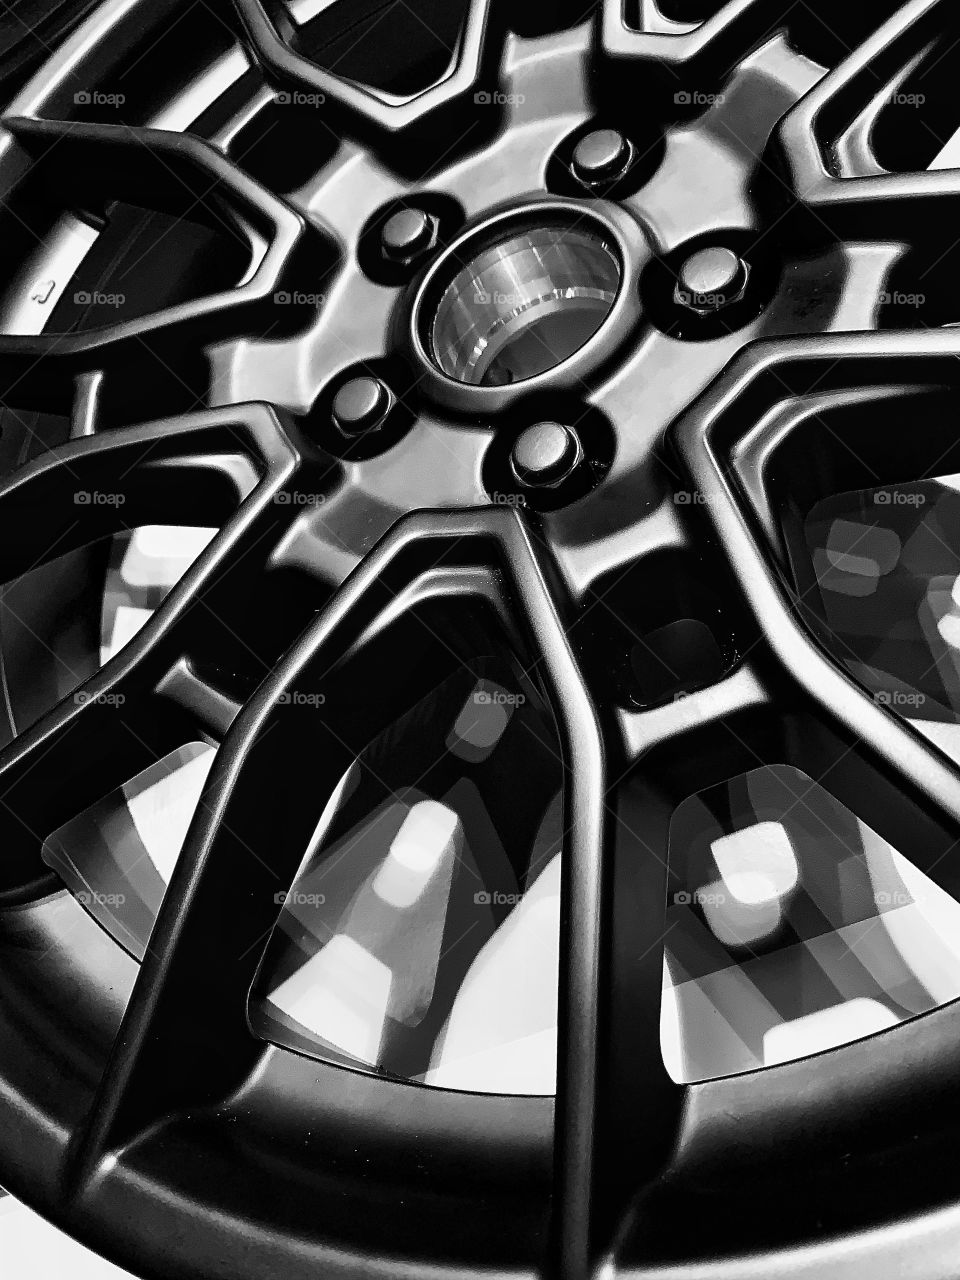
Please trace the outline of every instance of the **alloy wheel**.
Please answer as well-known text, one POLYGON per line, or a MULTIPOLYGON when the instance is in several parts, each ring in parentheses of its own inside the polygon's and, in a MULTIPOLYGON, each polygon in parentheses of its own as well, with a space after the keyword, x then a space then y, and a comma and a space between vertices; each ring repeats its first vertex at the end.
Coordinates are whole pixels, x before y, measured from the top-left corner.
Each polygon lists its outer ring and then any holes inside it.
MULTIPOLYGON (((955 497, 956 288, 955 15, 943 0, 839 6, 761 1, 438 5, 106 0, 41 68, 7 113, 0 162, 7 261, 0 340, 4 687, 10 724, 0 756, 0 1182, 74 1235, 142 1275, 173 1276, 754 1276, 953 1275, 960 1244, 951 1152, 959 982, 949 948, 960 810, 955 497), (457 990, 477 952, 535 887, 531 849, 561 857, 556 1092, 436 1086, 428 1042, 448 1034, 457 990), (336 909, 355 913, 367 887, 402 918, 442 861, 451 881, 415 929, 436 946, 428 990, 391 1007, 388 1041, 310 1032, 275 995, 313 957, 307 885, 337 862, 347 874, 336 909), (145 625, 102 665, 85 631, 68 655, 57 628, 100 599, 116 539, 159 525, 206 530, 180 580, 149 597, 145 625), (196 810, 163 884, 104 851, 119 834, 105 800, 202 757, 196 810), (460 821, 498 846, 499 872, 451 835, 426 871, 414 854, 392 881, 348 879, 375 819, 398 841, 404 814, 433 824, 451 753, 483 802, 460 821), (867 1020, 801 1049, 797 1024, 833 999, 867 1020), (737 1030, 718 975, 764 1005, 757 1046, 737 1030), (779 1006, 759 975, 788 954, 797 981, 832 993, 805 1005, 778 969, 779 1006), (663 1027, 665 949, 671 985, 688 993, 671 1057, 663 1027), (941 906, 935 945, 901 924, 924 892, 941 906), (494 770, 489 752, 511 725, 519 743, 494 770), (910 966, 919 946, 944 956, 934 976, 910 966), (486 921, 465 951, 457 935, 476 907, 486 921), (762 828, 762 854, 743 852, 742 831, 762 828)), ((349 1005, 384 973, 355 934, 347 948, 349 1005)))

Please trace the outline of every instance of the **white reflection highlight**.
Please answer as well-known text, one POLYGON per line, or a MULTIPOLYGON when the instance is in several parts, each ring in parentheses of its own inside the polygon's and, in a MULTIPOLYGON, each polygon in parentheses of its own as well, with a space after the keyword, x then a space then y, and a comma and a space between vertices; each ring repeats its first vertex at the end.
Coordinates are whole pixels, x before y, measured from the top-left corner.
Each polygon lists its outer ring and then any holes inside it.
POLYGON ((767 821, 743 828, 712 843, 711 851, 725 886, 731 895, 744 905, 757 905, 778 900, 794 889, 799 879, 799 866, 788 832, 780 822, 767 821))
POLYGON ((809 1056, 871 1035, 898 1024, 899 1018, 878 1000, 860 997, 800 1017, 770 1028, 763 1034, 763 1063, 768 1066, 809 1056))
POLYGON ((352 938, 340 933, 270 994, 267 1000, 283 1013, 348 1054, 366 1062, 378 1062, 390 998, 393 976, 391 970, 352 938))
POLYGON ((169 588, 179 580, 216 534, 217 529, 188 526, 150 525, 138 527, 133 533, 123 559, 120 572, 122 580, 132 587, 143 588, 156 587, 169 588))
POLYGON ((457 812, 435 801, 422 801, 412 807, 401 825, 373 882, 373 891, 382 901, 397 909, 408 909, 421 897, 438 868, 454 853, 458 842, 460 822, 457 812))
POLYGON ((751 945, 768 937, 779 928, 783 916, 779 898, 767 899, 751 903, 740 902, 728 889, 724 881, 720 880, 702 888, 698 894, 707 924, 717 939, 726 947, 738 948, 751 945))

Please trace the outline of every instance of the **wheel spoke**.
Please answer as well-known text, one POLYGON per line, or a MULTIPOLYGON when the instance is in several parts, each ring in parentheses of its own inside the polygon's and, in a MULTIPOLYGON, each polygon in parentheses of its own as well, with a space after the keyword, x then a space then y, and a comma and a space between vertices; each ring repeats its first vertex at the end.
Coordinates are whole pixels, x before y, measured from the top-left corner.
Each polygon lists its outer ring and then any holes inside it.
MULTIPOLYGON (((815 388, 822 397, 839 387, 855 387, 882 381, 885 364, 896 358, 898 379, 908 368, 919 382, 952 384, 959 345, 955 334, 946 333, 805 340, 790 344, 773 344, 742 360, 712 398, 704 417, 691 417, 679 428, 679 446, 737 575, 780 677, 792 683, 809 709, 828 729, 829 755, 848 764, 834 776, 837 798, 856 804, 856 796, 883 788, 886 802, 868 820, 896 848, 909 850, 911 859, 934 880, 953 892, 960 886, 955 847, 960 834, 960 776, 957 769, 875 699, 868 698, 807 630, 808 610, 783 578, 782 553, 758 543, 736 492, 737 460, 729 461, 743 427, 733 435, 728 408, 745 395, 767 396, 774 405, 792 396, 801 398, 815 388)), ((745 459, 770 467, 762 439, 754 436, 745 459)), ((949 449, 937 444, 932 422, 928 452, 949 465, 949 449)), ((783 420, 768 426, 768 439, 783 437, 783 420)), ((836 449, 862 450, 862 438, 846 446, 840 438, 836 449)), ((769 525, 769 501, 758 515, 769 525)), ((908 467, 917 463, 899 460, 893 466, 908 467)), ((755 477, 747 488, 759 492, 755 477)))
POLYGON ((221 1097, 239 1084, 263 1053, 247 1029, 246 998, 277 911, 275 896, 291 882, 318 816, 317 797, 329 794, 365 744, 448 669, 459 669, 495 618, 508 632, 528 668, 555 706, 566 776, 564 952, 558 1141, 564 1214, 556 1219, 564 1249, 583 1249, 584 1212, 570 1213, 592 1179, 599 901, 603 750, 591 709, 545 585, 544 568, 515 515, 501 511, 478 515, 410 517, 372 554, 240 714, 218 758, 170 887, 78 1160, 75 1175, 81 1182, 110 1149, 177 1107, 221 1097), (455 585, 462 622, 440 640, 430 619, 437 602, 451 603, 450 588, 455 585), (196 1012, 209 1037, 200 1059, 184 1053, 183 1030, 196 1012), (303 707, 292 691, 324 691, 322 714, 303 707), (509 586, 509 610, 491 573, 504 572, 509 586), (403 680, 384 680, 383 671, 403 670, 403 680))
MULTIPOLYGON (((638 910, 660 898, 668 874, 651 870, 650 843, 666 857, 668 825, 683 798, 780 759, 796 765, 843 804, 950 892, 957 893, 956 853, 960 836, 960 773, 862 692, 808 631, 807 613, 787 580, 781 530, 777 527, 776 450, 794 434, 801 454, 813 452, 812 425, 848 403, 866 407, 865 424, 884 397, 897 401, 922 384, 952 385, 958 346, 953 334, 807 340, 761 346, 731 369, 701 408, 678 425, 678 450, 701 498, 696 515, 715 529, 759 629, 750 664, 722 684, 658 710, 621 717, 628 740, 642 755, 633 800, 648 856, 615 861, 614 930, 636 947, 638 910), (866 393, 861 388, 882 382, 887 362, 912 383, 866 393), (756 429, 744 420, 743 405, 749 404, 756 429)), ((661 1092, 652 1105, 666 1141, 675 1140, 670 1176, 682 1187, 688 1177, 716 1188, 718 1219, 731 1210, 722 1188, 748 1169, 781 1176, 768 1140, 772 1126, 800 1160, 835 1161, 857 1141, 879 1102, 888 1120, 883 1142, 910 1133, 912 1113, 902 1092, 901 1063, 910 1062, 911 1080, 933 1099, 944 1097, 960 1033, 955 1007, 944 1007, 886 1030, 881 1052, 874 1037, 843 1044, 827 1056, 803 1057, 762 1073, 752 1072, 671 1089, 660 1055, 660 1029, 643 1011, 657 1010, 662 916, 646 929, 657 962, 647 964, 645 1004, 639 997, 644 956, 618 968, 611 962, 614 1040, 609 1079, 603 1080, 610 1176, 621 1179, 612 1204, 620 1222, 604 1224, 603 1244, 616 1238, 615 1266, 626 1271, 644 1265, 663 1240, 657 1196, 635 1152, 649 1138, 641 1117, 659 1070, 661 1092), (625 1213, 632 1174, 636 1196, 625 1213)), ((945 441, 931 418, 919 452, 938 460, 945 441)), ((862 449, 865 436, 833 426, 838 451, 862 449)), ((899 480, 906 465, 928 474, 930 463, 917 462, 916 431, 912 462, 885 460, 899 480)), ((805 495, 794 455, 791 490, 805 495)), ((850 464, 852 475, 875 460, 867 453, 850 464)), ((950 470, 949 448, 940 467, 950 470)))
POLYGON ((681 34, 632 29, 626 21, 624 0, 602 0, 601 21, 604 52, 613 59, 641 59, 665 68, 670 72, 709 73, 711 79, 726 73, 737 58, 777 22, 771 22, 769 6, 755 0, 733 0, 719 6, 717 12, 690 30, 681 34))
POLYGON ((4 889, 22 893, 40 874, 39 851, 44 835, 162 753, 171 735, 182 731, 155 689, 167 671, 197 646, 197 631, 208 631, 217 590, 233 564, 248 558, 250 570, 270 552, 269 532, 283 510, 271 501, 293 472, 297 457, 270 410, 252 407, 242 410, 218 410, 176 421, 155 423, 69 443, 19 471, 0 491, 0 526, 5 532, 0 572, 6 582, 76 547, 141 524, 167 519, 174 511, 179 522, 223 521, 223 530, 184 577, 140 634, 113 660, 0 754, 0 792, 4 813, 4 889), (49 778, 63 780, 51 789, 49 778))
POLYGON ((233 0, 198 8, 120 0, 12 110, 0 155, 9 286, 0 302, 0 692, 0 1041, 3 1183, 122 1264, 184 1275, 396 1275, 558 1277, 776 1272, 787 1249, 816 1269, 824 1233, 842 1233, 855 1271, 889 1209, 925 1215, 945 1197, 932 1172, 904 1210, 879 1185, 894 1161, 925 1159, 924 1106, 950 1110, 959 1038, 960 948, 951 944, 960 894, 960 452, 954 425, 960 322, 950 290, 955 126, 949 56, 959 24, 945 0, 877 0, 873 6, 734 0, 503 1, 233 0), (912 140, 896 139, 895 98, 931 95, 912 140))
POLYGON ((942 0, 911 0, 833 71, 781 121, 776 149, 784 161, 797 199, 814 218, 814 225, 850 239, 859 236, 876 237, 928 235, 932 215, 952 221, 952 208, 960 192, 960 175, 955 169, 913 173, 886 173, 873 157, 865 174, 852 169, 852 155, 838 145, 844 132, 851 128, 861 111, 895 92, 897 79, 942 27, 951 7, 942 0))
POLYGON ((138 317, 85 331, 24 336, 0 335, 0 367, 5 385, 30 398, 48 396, 70 384, 76 373, 99 369, 104 360, 122 368, 125 362, 144 358, 145 351, 161 364, 174 363, 183 342, 202 344, 247 330, 257 313, 276 326, 280 321, 297 322, 296 308, 275 308, 274 295, 286 285, 320 275, 333 258, 332 244, 307 231, 301 216, 230 163, 215 147, 189 135, 146 129, 16 118, 4 121, 30 163, 30 183, 43 182, 67 210, 77 209, 98 222, 114 200, 203 223, 230 243, 244 246, 248 260, 247 275, 229 289, 138 317))
POLYGON ((434 129, 442 112, 444 133, 456 137, 464 128, 454 109, 475 89, 482 71, 491 59, 492 45, 500 33, 495 30, 498 0, 471 0, 457 46, 452 69, 437 84, 408 98, 378 93, 321 67, 297 51, 282 28, 292 26, 288 16, 277 19, 262 0, 231 0, 251 52, 271 80, 312 96, 329 114, 331 126, 367 139, 381 135, 392 136, 430 120, 434 129))

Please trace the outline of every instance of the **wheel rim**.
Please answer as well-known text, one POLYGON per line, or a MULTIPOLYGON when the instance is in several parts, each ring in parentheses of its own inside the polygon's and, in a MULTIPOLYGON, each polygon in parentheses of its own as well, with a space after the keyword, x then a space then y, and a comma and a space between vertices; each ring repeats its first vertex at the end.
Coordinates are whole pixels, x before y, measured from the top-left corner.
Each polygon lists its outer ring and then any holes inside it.
MULTIPOLYGON (((42 186, 94 228, 112 200, 201 224, 247 252, 240 280, 132 318, 0 335, 0 370, 11 406, 68 419, 67 438, 11 472, 0 492, 8 582, 40 562, 140 523, 218 524, 220 530, 135 640, 0 752, 6 847, 0 907, 7 1050, 0 1049, 0 1179, 75 1234, 147 1275, 379 1274, 646 1275, 852 1274, 869 1264, 894 1275, 908 1249, 927 1275, 947 1274, 957 1248, 950 1189, 917 1170, 933 1107, 950 1104, 955 1005, 777 1068, 678 1085, 664 1066, 659 1025, 664 941, 680 880, 669 832, 683 801, 754 767, 788 766, 815 782, 949 893, 960 812, 957 766, 900 718, 881 665, 852 668, 803 531, 816 503, 893 484, 915 497, 952 455, 948 400, 960 347, 938 266, 958 177, 948 168, 912 173, 889 123, 890 93, 916 97, 918 68, 952 29, 943 0, 912 0, 830 32, 818 14, 772 16, 759 0, 643 7, 632 26, 618 5, 530 12, 518 36, 493 0, 470 5, 449 72, 434 85, 373 90, 320 64, 350 34, 329 17, 300 31, 255 0, 236 0, 217 14, 177 103, 115 102, 117 66, 149 52, 179 6, 103 5, 13 106, 0 165, 10 209, 42 186), (374 738, 450 673, 490 651, 516 662, 557 727, 564 830, 557 1100, 425 1090, 283 1050, 251 1033, 249 996, 277 915, 275 882, 292 884, 325 796, 374 738), (140 966, 57 889, 40 854, 44 836, 197 734, 222 743, 140 966), (507 228, 555 227, 558 219, 601 240, 620 261, 619 289, 597 287, 609 309, 593 332, 482 387, 437 345, 444 288, 507 228), (671 603, 658 624, 695 623, 658 641, 640 613, 602 607, 607 587, 626 574, 671 603), (691 652, 664 677, 636 670, 636 642, 691 652), (789 1193, 775 1227, 734 1220, 745 1187, 761 1208, 789 1193), (541 423, 573 434, 552 455, 517 443, 541 423), (908 1173, 910 1196, 886 1200, 871 1164, 908 1173), (903 402, 923 421, 922 440, 904 440, 891 426, 903 402), (308 141, 267 155, 265 121, 308 141), (386 245, 386 223, 406 208, 423 218, 386 245), (591 130, 621 129, 623 146, 581 146, 591 130), (676 1244, 692 1209, 711 1240, 676 1244), (238 686, 224 675, 254 656, 258 679, 238 686), (882 1137, 863 1137, 879 1101, 889 1124, 882 1137), (77 494, 123 494, 124 505, 79 504, 77 494), (836 422, 857 458, 838 464, 836 422)), ((500 311, 513 324, 521 308, 564 293, 553 278, 500 311)))

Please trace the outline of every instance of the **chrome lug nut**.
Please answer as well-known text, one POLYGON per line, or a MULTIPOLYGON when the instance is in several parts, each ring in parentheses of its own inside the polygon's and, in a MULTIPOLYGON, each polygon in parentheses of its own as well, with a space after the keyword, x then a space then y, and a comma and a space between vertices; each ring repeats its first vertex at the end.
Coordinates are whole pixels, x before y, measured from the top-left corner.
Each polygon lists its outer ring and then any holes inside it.
POLYGON ((398 265, 410 265, 434 248, 437 242, 438 222, 434 216, 419 208, 404 208, 393 213, 384 224, 381 234, 381 250, 385 259, 398 265))
POLYGON ((511 466, 518 481, 527 488, 555 488, 570 478, 583 462, 584 456, 580 441, 572 429, 556 422, 541 422, 525 429, 514 444, 511 456, 511 466))
POLYGON ((384 423, 394 403, 394 397, 384 383, 374 376, 360 376, 351 379, 340 387, 334 398, 331 414, 334 425, 346 438, 353 439, 380 428, 384 423))
POLYGON ((674 302, 701 316, 710 316, 743 299, 749 278, 749 267, 734 251, 721 246, 712 246, 695 252, 685 260, 679 271, 674 292, 674 302))
POLYGON ((590 188, 606 186, 624 176, 632 163, 634 156, 634 150, 630 142, 617 129, 603 128, 591 132, 580 139, 574 150, 572 160, 572 173, 582 185, 590 188))

